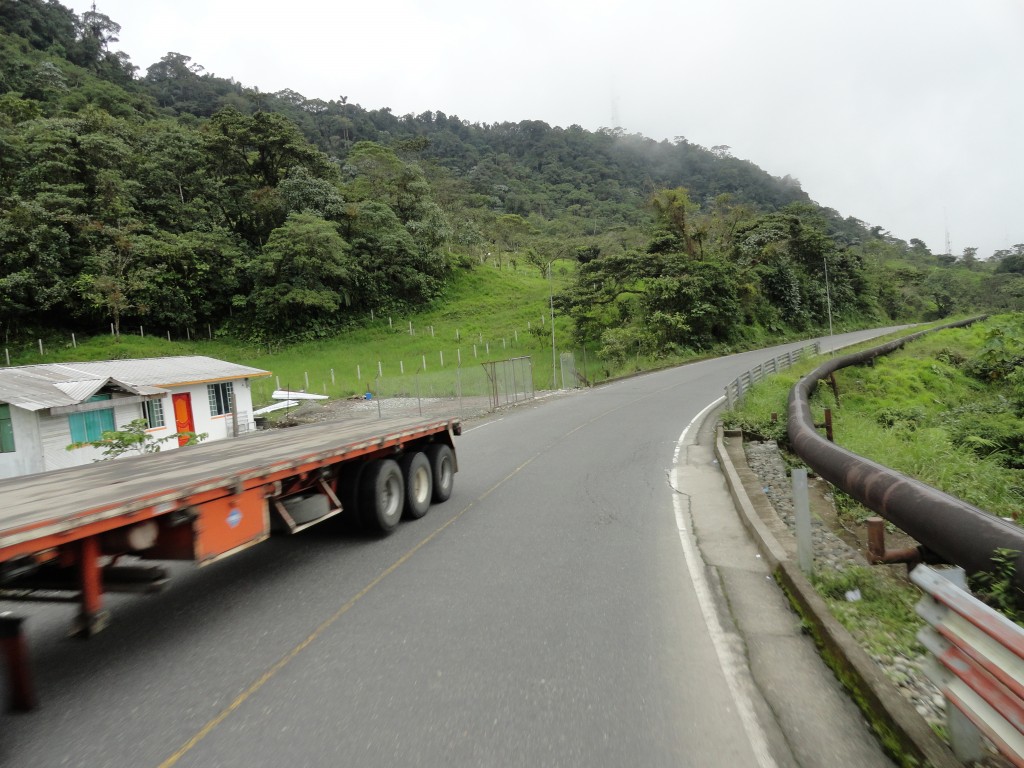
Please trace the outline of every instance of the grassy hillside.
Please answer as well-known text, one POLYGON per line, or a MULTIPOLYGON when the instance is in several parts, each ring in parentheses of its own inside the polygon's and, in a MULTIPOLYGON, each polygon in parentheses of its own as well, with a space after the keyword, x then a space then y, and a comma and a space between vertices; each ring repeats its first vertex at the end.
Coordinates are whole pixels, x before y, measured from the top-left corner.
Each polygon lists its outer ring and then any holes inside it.
MULTIPOLYGON (((187 340, 123 333, 117 341, 109 335, 75 339, 76 347, 69 338, 43 340, 43 355, 37 344, 7 349, 12 365, 178 355, 207 355, 271 371, 273 376, 256 383, 254 393, 259 403, 270 401, 270 392, 277 386, 325 393, 335 398, 383 388, 392 395, 403 386, 399 382, 421 371, 425 358, 427 374, 453 379, 460 362, 464 370, 480 368, 479 363, 521 356, 533 357, 535 386, 540 389, 552 385, 552 365, 549 296, 566 282, 568 266, 556 265, 550 281, 536 269, 503 270, 487 265, 460 271, 441 300, 433 308, 413 314, 367 316, 360 326, 332 338, 287 346, 273 344, 261 346, 222 337, 187 340), (378 380, 378 362, 384 379, 378 380)), ((569 339, 567 319, 556 317, 555 341, 560 353, 569 339)))
MULTIPOLYGON (((1024 314, 996 316, 971 327, 939 331, 867 366, 842 369, 836 373, 841 399, 837 407, 828 388, 820 386, 811 401, 815 414, 831 406, 836 441, 847 449, 911 476, 991 512, 1024 523, 1024 496, 1022 490, 1024 423, 1020 416, 1024 393, 1019 365, 1024 358, 1024 345, 1019 340, 1024 329, 1024 314)), ((771 412, 785 413, 789 389, 810 367, 796 367, 756 388, 737 410, 723 415, 727 423, 786 442, 784 422, 772 425, 771 412)))

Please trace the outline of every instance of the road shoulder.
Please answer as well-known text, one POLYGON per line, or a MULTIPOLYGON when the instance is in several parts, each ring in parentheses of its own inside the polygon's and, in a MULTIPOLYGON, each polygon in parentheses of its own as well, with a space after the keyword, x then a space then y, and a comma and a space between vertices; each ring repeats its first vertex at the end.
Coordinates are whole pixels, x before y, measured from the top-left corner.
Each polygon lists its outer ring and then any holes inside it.
MULTIPOLYGON (((879 739, 889 751, 907 764, 930 765, 940 768, 953 768, 960 765, 949 750, 935 735, 909 702, 905 700, 843 627, 834 618, 796 564, 794 556, 795 545, 787 529, 778 522, 770 503, 752 472, 747 469, 740 435, 727 436, 713 427, 713 419, 708 419, 701 431, 700 444, 714 447, 715 460, 734 503, 737 518, 746 529, 766 567, 783 592, 799 615, 791 612, 812 635, 820 651, 815 650, 817 664, 835 685, 839 678, 850 693, 839 691, 852 707, 854 699, 861 708, 879 739), (822 659, 831 667, 832 673, 826 669, 822 659)), ((768 685, 774 684, 770 677, 762 681, 768 685)))

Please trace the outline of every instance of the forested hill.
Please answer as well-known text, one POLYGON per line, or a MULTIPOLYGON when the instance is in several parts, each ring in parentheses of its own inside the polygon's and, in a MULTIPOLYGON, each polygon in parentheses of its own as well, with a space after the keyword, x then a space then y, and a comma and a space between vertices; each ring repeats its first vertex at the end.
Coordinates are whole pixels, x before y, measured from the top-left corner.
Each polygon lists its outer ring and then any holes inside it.
POLYGON ((720 146, 707 149, 680 139, 658 142, 615 129, 560 128, 537 121, 478 124, 438 112, 400 116, 338 100, 311 99, 289 90, 271 94, 210 73, 183 53, 170 52, 143 71, 115 49, 120 27, 96 10, 79 16, 53 0, 0 0, 0 321, 9 339, 55 328, 95 331, 126 320, 177 332, 207 324, 240 337, 307 338, 331 334, 373 309, 418 306, 437 300, 454 271, 489 263, 545 266, 556 258, 573 265, 574 284, 558 298, 580 338, 601 339, 603 349, 702 347, 757 333, 819 325, 828 306, 838 317, 892 319, 945 314, 984 302, 1012 306, 1024 252, 1000 254, 999 271, 967 252, 960 258, 933 255, 921 241, 904 242, 812 202, 796 180, 775 178, 720 146))

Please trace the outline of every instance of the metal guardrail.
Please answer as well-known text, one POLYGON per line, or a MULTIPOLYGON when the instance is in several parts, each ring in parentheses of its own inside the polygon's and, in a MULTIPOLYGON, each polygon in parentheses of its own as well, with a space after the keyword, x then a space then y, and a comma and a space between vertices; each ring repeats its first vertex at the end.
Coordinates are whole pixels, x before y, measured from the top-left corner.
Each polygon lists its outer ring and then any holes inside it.
POLYGON ((820 343, 816 342, 798 349, 786 352, 760 364, 741 375, 727 385, 725 389, 727 404, 730 409, 740 403, 745 393, 767 376, 775 374, 787 369, 803 358, 820 355, 820 343))
POLYGON ((800 380, 790 392, 788 407, 788 435, 793 450, 806 464, 823 478, 898 527, 919 542, 935 561, 958 565, 970 573, 991 572, 994 566, 992 556, 998 550, 1013 550, 1017 552, 1012 582, 1017 588, 1024 589, 1024 528, 829 442, 817 432, 810 410, 809 400, 818 382, 841 368, 863 363, 896 350, 909 341, 935 331, 968 325, 980 318, 972 319, 916 333, 871 349, 829 360, 800 380))
POLYGON ((927 566, 919 565, 911 573, 911 580, 926 593, 916 610, 929 624, 919 632, 918 638, 933 656, 926 672, 945 697, 951 745, 957 758, 965 762, 979 760, 984 756, 981 734, 988 738, 1000 753, 1020 768, 1024 768, 1024 629, 974 598, 964 589, 927 566))

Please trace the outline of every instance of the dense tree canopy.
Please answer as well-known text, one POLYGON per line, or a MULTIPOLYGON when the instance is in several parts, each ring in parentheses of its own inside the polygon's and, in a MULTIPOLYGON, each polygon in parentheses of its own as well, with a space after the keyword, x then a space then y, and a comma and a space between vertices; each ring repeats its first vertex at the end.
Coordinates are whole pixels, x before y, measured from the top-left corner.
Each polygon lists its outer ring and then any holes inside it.
POLYGON ((344 97, 324 102, 287 89, 271 95, 211 73, 184 53, 169 52, 140 75, 125 54, 111 52, 120 25, 94 9, 79 16, 55 0, 0 1, 0 323, 8 335, 61 327, 88 331, 131 322, 180 331, 206 324, 243 336, 301 338, 330 334, 373 309, 421 305, 438 299, 453 268, 490 263, 501 268, 529 264, 543 271, 556 259, 573 264, 574 283, 558 300, 574 320, 576 337, 600 344, 608 356, 708 347, 762 334, 819 327, 829 315, 849 319, 919 319, 980 307, 1017 308, 1024 293, 1024 246, 995 254, 934 255, 921 240, 900 241, 879 228, 815 205, 794 179, 773 177, 723 147, 703 148, 682 138, 659 142, 615 128, 590 131, 533 120, 479 125, 439 112, 397 116, 388 109, 367 110, 344 97))

